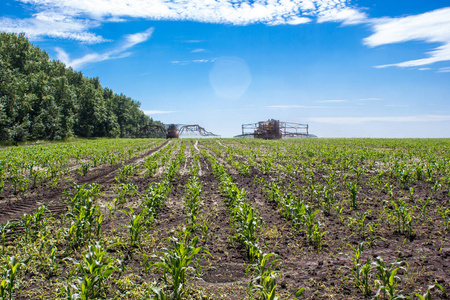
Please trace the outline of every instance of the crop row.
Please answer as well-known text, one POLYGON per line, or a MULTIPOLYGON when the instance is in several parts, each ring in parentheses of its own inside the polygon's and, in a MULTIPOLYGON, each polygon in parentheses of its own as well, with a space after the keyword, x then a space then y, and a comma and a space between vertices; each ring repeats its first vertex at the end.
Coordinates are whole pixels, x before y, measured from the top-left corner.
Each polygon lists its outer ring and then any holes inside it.
POLYGON ((98 167, 105 164, 114 165, 118 163, 123 162, 137 155, 143 151, 162 143, 158 141, 150 141, 146 139, 115 139, 113 140, 105 139, 99 140, 87 140, 44 145, 35 145, 23 147, 9 147, 0 149, 0 197, 5 191, 9 190, 15 194, 23 194, 31 188, 37 187, 42 183, 51 180, 57 180, 72 170, 77 170, 84 175, 88 173, 90 168, 98 167))

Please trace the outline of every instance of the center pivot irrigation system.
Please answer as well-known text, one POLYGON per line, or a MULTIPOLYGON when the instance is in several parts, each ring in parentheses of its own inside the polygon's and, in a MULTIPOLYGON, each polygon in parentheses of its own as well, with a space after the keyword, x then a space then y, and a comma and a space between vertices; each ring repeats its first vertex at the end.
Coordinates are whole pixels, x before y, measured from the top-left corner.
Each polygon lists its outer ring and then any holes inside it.
POLYGON ((278 120, 271 119, 267 121, 262 121, 257 123, 245 124, 242 125, 242 134, 235 136, 235 138, 247 138, 270 139, 292 138, 301 137, 306 137, 310 138, 318 136, 309 133, 308 130, 309 127, 308 124, 293 123, 287 122, 281 122, 278 120))
POLYGON ((199 135, 205 137, 220 137, 220 136, 207 131, 202 127, 197 124, 191 125, 177 124, 173 124, 161 125, 153 124, 151 125, 147 125, 141 128, 137 135, 137 136, 141 137, 145 137, 156 131, 159 131, 163 133, 167 139, 174 138, 178 138, 182 135, 199 135))

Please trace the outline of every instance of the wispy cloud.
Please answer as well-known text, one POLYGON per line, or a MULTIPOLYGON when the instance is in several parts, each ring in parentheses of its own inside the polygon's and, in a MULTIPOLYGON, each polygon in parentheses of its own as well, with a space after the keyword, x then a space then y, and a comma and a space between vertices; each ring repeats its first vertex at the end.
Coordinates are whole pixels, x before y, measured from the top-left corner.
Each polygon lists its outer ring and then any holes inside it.
POLYGON ((126 35, 123 42, 117 47, 111 50, 101 53, 91 53, 84 56, 80 58, 74 59, 70 59, 69 55, 61 48, 57 47, 55 49, 57 53, 57 58, 63 62, 68 66, 70 66, 76 69, 80 67, 89 63, 97 62, 114 59, 117 59, 129 56, 131 53, 127 51, 134 46, 140 43, 147 41, 151 36, 154 30, 153 28, 150 28, 145 31, 139 33, 126 35))
POLYGON ((324 11, 319 14, 318 22, 322 23, 323 22, 341 22, 345 25, 354 25, 363 23, 367 21, 368 17, 365 13, 358 10, 354 8, 347 7, 341 8, 343 7, 337 7, 332 9, 328 9, 324 11))
POLYGON ((180 61, 176 60, 170 62, 173 64, 182 65, 187 65, 193 63, 211 63, 217 60, 217 58, 212 58, 210 59, 205 59, 187 60, 180 61))
POLYGON ((394 66, 401 67, 413 67, 427 65, 443 61, 450 61, 450 7, 447 7, 417 15, 395 18, 389 18, 373 19, 370 21, 374 34, 364 39, 364 43, 370 47, 374 47, 384 45, 396 43, 401 43, 411 41, 421 41, 429 43, 438 43, 442 45, 427 53, 429 57, 397 63, 387 64, 376 66, 382 68, 394 66))
POLYGON ((149 115, 162 114, 166 114, 175 113, 178 111, 172 111, 156 110, 143 110, 144 114, 149 115))
POLYGON ((154 31, 154 30, 153 26, 145 31, 134 34, 130 34, 125 36, 125 38, 126 42, 122 45, 122 50, 125 50, 134 46, 137 44, 147 41, 150 38, 154 31))
POLYGON ((422 122, 439 122, 450 121, 450 115, 420 115, 418 116, 405 116, 383 117, 326 117, 308 118, 308 121, 313 122, 325 123, 336 124, 359 124, 373 122, 393 122, 397 123, 422 122))
POLYGON ((333 108, 337 108, 339 107, 323 106, 314 106, 296 105, 273 105, 271 106, 266 106, 264 107, 271 108, 278 108, 285 109, 296 108, 313 109, 326 109, 333 108))
POLYGON ((193 53, 197 53, 206 52, 206 49, 198 48, 199 49, 194 49, 189 52, 193 53))
POLYGON ((445 73, 450 72, 450 67, 443 67, 441 68, 436 72, 442 73, 445 73))

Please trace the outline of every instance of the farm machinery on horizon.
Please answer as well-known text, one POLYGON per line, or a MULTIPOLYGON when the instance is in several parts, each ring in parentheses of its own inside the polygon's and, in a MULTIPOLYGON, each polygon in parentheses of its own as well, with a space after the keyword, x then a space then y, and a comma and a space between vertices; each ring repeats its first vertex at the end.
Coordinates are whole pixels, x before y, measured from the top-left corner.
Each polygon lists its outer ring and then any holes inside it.
POLYGON ((304 124, 287 122, 281 122, 278 120, 272 119, 255 123, 247 124, 242 124, 242 133, 234 138, 247 138, 270 139, 295 138, 304 137, 309 138, 313 138, 318 136, 309 133, 309 128, 308 124, 304 124))
POLYGON ((143 127, 140 130, 136 135, 140 137, 148 137, 153 133, 158 132, 164 135, 166 139, 180 138, 181 135, 199 135, 203 137, 221 137, 213 133, 205 130, 204 128, 197 124, 190 125, 180 124, 168 124, 164 125, 156 124, 151 124, 143 127))

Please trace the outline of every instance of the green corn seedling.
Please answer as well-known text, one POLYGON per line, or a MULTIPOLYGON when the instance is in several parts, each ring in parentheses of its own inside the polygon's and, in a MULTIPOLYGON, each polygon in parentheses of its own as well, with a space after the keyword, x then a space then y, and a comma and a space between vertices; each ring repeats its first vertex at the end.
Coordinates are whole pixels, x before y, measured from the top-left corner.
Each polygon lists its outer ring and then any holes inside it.
POLYGON ((0 266, 1 270, 2 278, 3 278, 0 284, 0 299, 9 299, 9 300, 13 299, 13 295, 15 290, 20 288, 20 286, 16 284, 16 281, 20 267, 26 265, 30 259, 30 258, 23 261, 18 261, 15 256, 10 256, 7 263, 0 266))
POLYGON ((444 227, 445 230, 449 231, 450 229, 450 208, 446 208, 441 211, 439 211, 443 219, 444 227))
POLYGON ((9 221, 3 224, 0 224, 0 234, 2 241, 2 255, 6 254, 5 253, 5 250, 6 236, 10 231, 11 233, 11 224, 9 221))
POLYGON ((371 258, 367 258, 366 263, 359 268, 359 277, 358 275, 359 280, 358 284, 361 290, 366 297, 370 296, 372 293, 371 285, 370 284, 372 276, 371 269, 372 271, 372 263, 370 259, 371 258))
POLYGON ((150 219, 146 219, 146 215, 148 214, 148 207, 143 210, 137 215, 134 214, 134 210, 131 208, 129 208, 129 212, 126 213, 131 217, 130 220, 128 227, 130 236, 129 241, 129 245, 132 247, 137 247, 139 243, 141 234, 145 228, 146 224, 147 224, 152 221, 150 219))
POLYGON ((81 169, 81 174, 84 176, 86 176, 88 173, 91 166, 91 163, 89 162, 83 162, 80 167, 81 169))
POLYGON ((279 259, 271 260, 271 257, 275 255, 274 253, 263 253, 259 250, 256 256, 255 263, 248 266, 246 271, 249 272, 251 271, 254 275, 250 282, 249 287, 249 292, 251 297, 257 297, 257 299, 271 300, 278 299, 276 295, 276 290, 277 284, 276 280, 278 271, 274 270, 279 264, 279 259))
POLYGON ((357 182, 353 182, 355 183, 347 183, 351 201, 351 206, 354 210, 355 209, 358 207, 358 191, 359 187, 357 182))
POLYGON ((439 284, 436 284, 428 286, 427 291, 422 295, 415 293, 415 294, 419 299, 420 300, 432 300, 431 293, 432 290, 436 288, 437 288, 443 292, 444 292, 444 288, 440 285, 439 284))
POLYGON ((182 299, 186 293, 187 272, 190 271, 196 272, 196 268, 193 266, 196 255, 202 251, 211 255, 207 250, 201 247, 197 247, 198 242, 198 238, 196 235, 194 238, 190 239, 191 232, 186 229, 188 228, 184 228, 177 232, 177 236, 170 238, 172 249, 165 249, 162 257, 159 257, 159 262, 155 263, 149 262, 148 265, 162 271, 163 275, 162 279, 165 286, 161 289, 154 289, 155 294, 159 294, 161 299, 165 298, 177 300, 182 299))
POLYGON ((399 260, 393 263, 387 265, 382 258, 378 256, 372 264, 372 268, 376 270, 376 275, 378 279, 375 282, 375 286, 377 289, 376 293, 374 297, 378 300, 381 295, 385 299, 394 299, 403 297, 397 290, 397 282, 400 281, 400 277, 396 275, 399 269, 405 270, 405 268, 400 266, 403 262, 399 260))
POLYGON ((93 299, 105 299, 106 293, 106 281, 113 276, 111 274, 118 273, 119 279, 124 270, 124 266, 122 261, 104 257, 107 253, 103 248, 99 242, 95 242, 93 245, 89 245, 87 254, 83 256, 82 263, 78 262, 71 258, 67 258, 76 265, 77 269, 81 276, 76 278, 73 282, 66 285, 66 296, 70 299, 80 299, 84 300, 93 299))
POLYGON ((355 281, 358 285, 361 281, 361 277, 360 279, 362 266, 361 263, 361 256, 364 249, 364 245, 367 243, 363 241, 356 247, 354 247, 350 244, 346 244, 352 249, 353 253, 353 256, 349 256, 353 263, 352 271, 355 277, 355 281))

